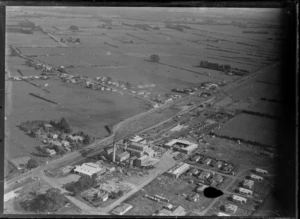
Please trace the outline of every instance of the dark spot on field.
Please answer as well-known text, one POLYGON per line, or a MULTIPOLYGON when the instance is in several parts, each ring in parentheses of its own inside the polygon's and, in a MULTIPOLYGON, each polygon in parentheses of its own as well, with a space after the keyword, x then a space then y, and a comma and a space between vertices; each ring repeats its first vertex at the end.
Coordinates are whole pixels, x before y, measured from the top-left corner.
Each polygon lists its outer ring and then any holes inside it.
POLYGON ((224 194, 222 191, 217 189, 213 187, 208 187, 204 189, 204 196, 208 198, 215 198, 219 197, 224 194))

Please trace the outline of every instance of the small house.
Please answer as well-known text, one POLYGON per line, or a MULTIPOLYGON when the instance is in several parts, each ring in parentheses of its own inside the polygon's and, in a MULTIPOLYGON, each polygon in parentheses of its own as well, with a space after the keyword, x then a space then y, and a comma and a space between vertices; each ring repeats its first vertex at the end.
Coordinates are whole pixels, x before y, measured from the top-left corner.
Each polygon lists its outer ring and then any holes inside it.
POLYGON ((255 172, 258 173, 266 175, 268 174, 268 171, 258 168, 255 168, 255 172))
POLYGON ((198 193, 194 193, 196 194, 190 194, 192 195, 188 196, 188 200, 192 202, 197 202, 198 201, 200 197, 198 193))
POLYGON ((223 164, 222 161, 219 161, 215 163, 215 165, 218 169, 222 168, 223 164))
POLYGON ((253 191, 251 190, 240 187, 239 190, 239 191, 241 194, 250 195, 252 196, 253 195, 253 191))
POLYGON ((235 195, 232 195, 232 201, 237 202, 241 204, 245 204, 247 201, 247 199, 243 197, 235 195))
POLYGON ((206 158, 203 163, 207 165, 211 165, 210 164, 212 161, 212 159, 208 158, 206 158))
POLYGON ((259 181, 259 182, 263 180, 263 177, 257 175, 251 174, 250 177, 252 180, 259 181))
POLYGON ((66 147, 70 146, 70 145, 69 141, 66 140, 62 140, 61 142, 62 146, 66 147))
POLYGON ((244 180, 243 185, 244 189, 245 188, 251 189, 254 185, 254 181, 252 180, 244 180))
POLYGON ((233 214, 235 214, 236 210, 237 212, 238 206, 231 204, 226 204, 228 205, 224 205, 226 206, 224 207, 226 212, 233 214))
POLYGON ((47 147, 46 151, 48 154, 52 156, 56 154, 56 151, 52 149, 48 149, 47 147))
POLYGON ((207 179, 211 176, 211 172, 204 171, 197 177, 200 179, 207 179))

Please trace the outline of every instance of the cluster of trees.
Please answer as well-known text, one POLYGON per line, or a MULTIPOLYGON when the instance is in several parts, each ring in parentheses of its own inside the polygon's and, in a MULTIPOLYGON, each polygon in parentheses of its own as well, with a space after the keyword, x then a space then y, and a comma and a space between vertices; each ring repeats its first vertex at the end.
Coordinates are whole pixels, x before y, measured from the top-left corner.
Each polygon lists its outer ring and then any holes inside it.
POLYGON ((166 26, 164 27, 171 29, 172 29, 183 32, 184 31, 184 27, 182 25, 178 25, 166 24, 166 26))
POLYGON ((71 37, 67 38, 65 41, 62 37, 60 40, 63 44, 64 43, 67 41, 67 42, 76 43, 80 43, 80 41, 81 43, 80 38, 77 38, 75 39, 71 37))
POLYGON ((62 132, 68 133, 72 133, 70 132, 72 131, 69 124, 65 118, 63 116, 60 121, 56 123, 55 121, 51 120, 49 123, 55 128, 62 132))
POLYGON ((33 121, 26 121, 21 123, 19 127, 20 127, 20 129, 26 132, 37 129, 41 127, 43 127, 44 123, 43 121, 39 120, 35 120, 33 121))
POLYGON ((124 191, 120 190, 117 192, 112 192, 109 194, 109 198, 114 199, 116 199, 124 195, 124 191))
POLYGON ((27 20, 23 20, 25 21, 20 21, 18 24, 18 26, 25 28, 34 28, 35 27, 35 23, 32 22, 27 20))
POLYGON ((153 55, 150 55, 149 59, 152 63, 153 62, 159 63, 160 59, 161 58, 157 55, 155 54, 151 54, 153 55))
POLYGON ((72 192, 75 195, 79 194, 83 191, 91 188, 97 186, 96 175, 94 175, 91 177, 84 175, 85 176, 81 176, 79 180, 76 182, 71 182, 64 185, 64 188, 68 191, 72 192))
POLYGON ((231 70, 231 66, 226 64, 224 65, 219 65, 221 64, 205 61, 201 61, 200 63, 200 67, 205 68, 221 71, 229 72, 231 70))
POLYGON ((39 164, 38 161, 37 161, 34 159, 30 159, 27 164, 27 168, 30 169, 32 169, 38 167, 39 164))
POLYGON ((15 47, 11 46, 10 45, 10 49, 11 53, 10 56, 19 56, 19 54, 16 49, 15 47))
POLYGON ((74 31, 79 30, 79 27, 74 25, 71 25, 69 29, 74 31))
POLYGON ((47 190, 45 194, 41 193, 40 194, 36 193, 32 193, 30 194, 34 197, 31 199, 27 199, 19 204, 25 210, 31 212, 41 213, 48 212, 55 212, 65 205, 68 201, 66 197, 62 195, 59 189, 52 188, 47 190))
POLYGON ((87 145, 93 142, 94 140, 94 138, 90 136, 89 135, 84 133, 84 132, 81 131, 73 134, 81 136, 83 137, 83 144, 86 145, 87 145))

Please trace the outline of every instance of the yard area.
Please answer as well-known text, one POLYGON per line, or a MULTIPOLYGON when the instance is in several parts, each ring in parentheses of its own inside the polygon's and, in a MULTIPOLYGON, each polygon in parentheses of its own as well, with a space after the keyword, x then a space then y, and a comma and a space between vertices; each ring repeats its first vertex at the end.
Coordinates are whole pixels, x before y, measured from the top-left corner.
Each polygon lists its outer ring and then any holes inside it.
POLYGON ((169 199, 172 205, 179 205, 185 208, 187 212, 204 209, 213 200, 208 198, 207 198, 201 193, 198 202, 194 202, 187 200, 188 196, 195 193, 194 190, 197 186, 181 178, 176 179, 163 175, 158 177, 144 188, 145 192, 150 196, 159 195, 169 199))

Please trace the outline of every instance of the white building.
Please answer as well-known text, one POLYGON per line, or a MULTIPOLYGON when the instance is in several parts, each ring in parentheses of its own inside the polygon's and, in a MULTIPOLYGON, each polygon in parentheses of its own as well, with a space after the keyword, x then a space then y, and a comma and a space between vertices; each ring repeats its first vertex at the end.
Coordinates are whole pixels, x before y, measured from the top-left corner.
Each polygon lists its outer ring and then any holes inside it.
POLYGON ((247 199, 243 197, 235 195, 232 195, 232 200, 235 202, 242 203, 240 204, 245 204, 247 201, 247 199))
POLYGON ((252 174, 251 173, 250 178, 257 181, 262 181, 263 179, 263 177, 256 175, 252 174))
POLYGON ((237 212, 238 206, 232 204, 228 204, 226 205, 225 206, 225 211, 232 214, 235 214, 236 210, 237 212))
POLYGON ((66 147, 70 145, 70 143, 68 141, 64 140, 61 141, 61 142, 64 147, 66 147))
POLYGON ((260 173, 266 175, 269 173, 267 172, 269 171, 265 170, 259 168, 255 168, 255 172, 260 173))
POLYGON ((240 193, 242 194, 251 195, 252 196, 253 195, 253 191, 251 190, 240 187, 239 190, 240 193))
POLYGON ((189 170, 189 166, 190 168, 189 164, 183 163, 182 162, 180 163, 176 166, 168 171, 167 170, 167 174, 171 176, 172 177, 173 177, 177 178, 188 170, 189 170))
POLYGON ((137 135, 133 137, 129 140, 132 142, 139 142, 143 140, 144 139, 137 135))
POLYGON ((79 174, 87 175, 91 177, 92 175, 100 172, 104 170, 104 169, 99 166, 99 165, 92 163, 85 163, 80 166, 75 166, 74 172, 78 173, 79 174))
POLYGON ((232 216, 230 215, 225 213, 219 212, 218 211, 217 216, 232 216))
POLYGON ((252 180, 244 180, 243 185, 244 189, 245 188, 251 189, 254 185, 254 181, 252 180))
POLYGON ((123 203, 123 204, 117 207, 110 212, 114 215, 123 215, 131 209, 133 208, 133 206, 129 204, 125 203, 123 203))
POLYGON ((182 139, 174 139, 164 145, 167 148, 171 148, 176 149, 181 152, 184 153, 188 154, 192 152, 198 148, 198 145, 192 142, 182 139))

